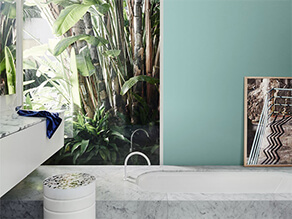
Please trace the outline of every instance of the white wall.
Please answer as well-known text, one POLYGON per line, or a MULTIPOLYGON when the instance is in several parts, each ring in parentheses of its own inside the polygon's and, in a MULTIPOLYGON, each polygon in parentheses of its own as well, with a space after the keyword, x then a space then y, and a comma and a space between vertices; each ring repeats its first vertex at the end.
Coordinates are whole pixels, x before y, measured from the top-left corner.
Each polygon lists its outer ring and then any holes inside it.
POLYGON ((47 44, 49 40, 55 38, 52 32, 51 28, 46 20, 42 18, 33 18, 26 20, 24 24, 23 25, 24 32, 23 39, 23 50, 30 48, 34 46, 38 46, 39 45, 31 36, 26 33, 26 31, 30 33, 34 38, 43 44, 47 44))

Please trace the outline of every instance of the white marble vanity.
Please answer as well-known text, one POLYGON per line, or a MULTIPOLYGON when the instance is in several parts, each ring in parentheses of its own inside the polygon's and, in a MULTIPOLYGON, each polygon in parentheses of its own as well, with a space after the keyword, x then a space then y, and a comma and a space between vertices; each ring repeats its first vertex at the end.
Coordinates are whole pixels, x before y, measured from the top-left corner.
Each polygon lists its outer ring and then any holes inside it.
MULTIPOLYGON (((11 116, 11 114, 5 115, 2 114, 0 121, 0 197, 1 197, 12 188, 38 167, 64 145, 64 123, 63 121, 51 139, 48 139, 46 135, 46 118, 24 117, 15 115, 11 116)), ((59 113, 62 118, 64 113, 59 113)))
POLYGON ((0 139, 1 139, 17 132, 23 130, 39 123, 45 120, 45 118, 29 117, 23 117, 15 115, 14 119, 11 115, 3 115, 5 116, 1 116, 0 123, 0 139))

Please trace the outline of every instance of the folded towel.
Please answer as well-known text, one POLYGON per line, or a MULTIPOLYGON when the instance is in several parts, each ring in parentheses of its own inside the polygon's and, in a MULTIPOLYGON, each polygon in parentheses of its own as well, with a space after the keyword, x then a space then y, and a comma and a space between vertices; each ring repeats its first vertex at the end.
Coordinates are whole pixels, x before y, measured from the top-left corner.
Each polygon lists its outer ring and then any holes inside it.
POLYGON ((18 110, 17 112, 20 116, 35 117, 45 117, 46 119, 47 138, 48 136, 49 140, 53 135, 59 126, 61 124, 62 120, 59 116, 59 113, 51 113, 47 111, 38 111, 22 110, 18 110))

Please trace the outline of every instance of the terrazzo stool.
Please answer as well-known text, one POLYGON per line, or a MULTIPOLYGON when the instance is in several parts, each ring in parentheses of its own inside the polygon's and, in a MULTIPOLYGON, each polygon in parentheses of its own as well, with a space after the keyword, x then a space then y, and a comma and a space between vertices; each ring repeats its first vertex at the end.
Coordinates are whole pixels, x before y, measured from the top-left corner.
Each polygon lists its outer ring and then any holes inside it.
POLYGON ((67 173, 65 174, 55 175, 47 178, 43 181, 44 203, 44 219, 95 219, 96 215, 95 210, 95 194, 96 180, 94 176, 84 173, 67 173))

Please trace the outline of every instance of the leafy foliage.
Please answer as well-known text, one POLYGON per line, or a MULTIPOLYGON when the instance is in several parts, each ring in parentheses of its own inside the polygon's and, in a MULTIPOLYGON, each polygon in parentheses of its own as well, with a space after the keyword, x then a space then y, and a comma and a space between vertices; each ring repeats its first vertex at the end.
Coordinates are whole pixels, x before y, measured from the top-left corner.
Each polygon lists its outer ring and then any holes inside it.
POLYGON ((67 32, 73 25, 77 23, 79 19, 81 19, 84 14, 86 13, 90 6, 90 5, 77 4, 73 4, 64 8, 61 12, 60 15, 54 24, 53 29, 54 27, 54 33, 58 36, 60 36, 67 32))
POLYGON ((16 85, 16 72, 15 68, 16 50, 15 51, 16 37, 15 27, 16 21, 16 4, 14 1, 7 0, 0 2, 0 12, 1 10, 0 17, 0 95, 7 94, 11 94, 15 93, 16 85))
POLYGON ((96 110, 94 117, 90 118, 83 115, 77 115, 77 121, 73 121, 74 131, 74 138, 66 139, 66 143, 62 153, 66 154, 70 154, 73 160, 73 164, 86 164, 90 163, 101 164, 115 164, 119 155, 121 151, 118 145, 122 145, 130 142, 123 134, 117 131, 115 127, 110 127, 109 122, 109 112, 105 112, 104 107, 99 108, 101 109, 96 110))
POLYGON ((6 45, 5 50, 5 57, 6 73, 7 79, 8 93, 11 94, 15 93, 16 91, 16 71, 14 62, 14 58, 9 48, 6 45))
POLYGON ((79 40, 84 40, 91 44, 92 45, 96 46, 105 45, 107 42, 108 44, 107 40, 101 37, 90 36, 90 35, 85 34, 81 34, 81 35, 69 37, 65 38, 58 42, 58 43, 54 49, 53 55, 56 56, 60 55, 68 46, 79 40))
POLYGON ((24 106, 36 110, 45 110, 68 109, 70 105, 74 104, 80 106, 80 102, 79 95, 76 95, 76 85, 78 89, 78 83, 75 82, 78 80, 76 68, 76 61, 74 61, 75 56, 69 58, 69 54, 63 54, 59 57, 54 57, 52 54, 54 43, 50 41, 49 45, 45 44, 40 46, 33 47, 24 51, 24 67, 25 71, 34 71, 36 76, 34 80, 40 79, 38 85, 24 90, 25 99, 24 106), (70 67, 63 64, 69 60, 70 60, 70 67), (28 103, 28 96, 30 100, 28 103))
MULTIPOLYGON (((65 139, 66 144, 59 154, 59 159, 67 159, 69 164, 120 164, 129 152, 129 139, 134 129, 131 118, 132 115, 137 115, 140 119, 134 126, 141 125, 147 130, 156 129, 154 134, 150 134, 151 138, 144 141, 135 140, 137 149, 151 157, 152 163, 158 163, 159 146, 159 114, 158 107, 153 107, 145 97, 146 89, 145 84, 153 84, 158 96, 159 79, 153 73, 153 77, 143 75, 134 76, 133 66, 136 61, 132 51, 134 47, 130 23, 130 8, 127 1, 107 0, 50 0, 43 4, 36 4, 52 26, 56 36, 60 36, 58 42, 36 47, 26 51, 24 62, 27 72, 34 72, 40 81, 38 86, 25 90, 26 107, 37 109, 59 109, 65 107, 78 106, 79 111, 75 111, 74 118, 68 126, 73 125, 74 137, 65 139), (132 88, 139 83, 143 85, 144 91, 138 94, 132 88), (52 7, 57 5, 57 11, 62 8, 61 13, 52 15, 52 7), (106 109, 101 106, 106 96, 110 106, 106 109), (133 101, 138 101, 139 106, 137 111, 133 110, 133 101), (117 128, 118 125, 124 128, 117 128)), ((151 15, 153 46, 152 62, 159 54, 158 50, 159 44, 159 0, 152 0, 151 15)), ((159 62, 155 62, 155 68, 159 70, 159 62)), ((145 56, 141 48, 142 59, 144 62, 145 56)), ((145 39, 142 39, 143 46, 145 49, 145 39)), ((145 35, 146 28, 141 28, 144 30, 143 37, 145 35)), ((143 12, 141 19, 145 19, 143 12)))
POLYGON ((149 83, 150 84, 157 85, 159 83, 159 79, 144 75, 138 75, 140 76, 135 76, 131 78, 127 81, 124 84, 121 90, 121 95, 123 95, 127 93, 128 91, 129 90, 136 84, 140 81, 144 81, 149 83))
POLYGON ((9 0, 5 0, 0 6, 1 6, 0 10, 2 14, 11 19, 17 18, 16 17, 16 3, 13 1, 9 0))

